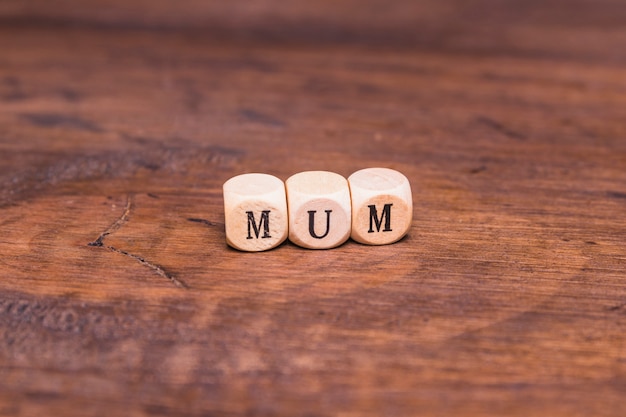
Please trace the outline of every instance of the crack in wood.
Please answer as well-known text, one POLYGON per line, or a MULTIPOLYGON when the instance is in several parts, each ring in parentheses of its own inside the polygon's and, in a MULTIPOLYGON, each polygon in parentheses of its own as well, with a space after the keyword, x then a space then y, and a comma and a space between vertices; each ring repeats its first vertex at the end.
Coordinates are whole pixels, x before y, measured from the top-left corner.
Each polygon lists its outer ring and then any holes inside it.
POLYGON ((200 218, 187 218, 187 220, 191 222, 200 223, 204 224, 208 226, 216 226, 217 224, 208 220, 200 218))
POLYGON ((114 252, 118 253, 136 260, 143 265, 148 267, 162 277, 166 278, 170 281, 176 286, 180 288, 188 289, 189 287, 183 282, 172 275, 167 273, 164 269, 157 265, 152 263, 137 255, 132 254, 126 251, 116 248, 112 246, 106 246, 106 248, 114 252))
POLYGON ((88 246, 101 247, 105 248, 111 251, 131 258, 137 261, 143 265, 151 269, 160 276, 166 278, 176 286, 180 288, 188 289, 189 287, 185 283, 174 276, 166 272, 163 268, 158 265, 148 261, 142 257, 117 248, 109 245, 105 246, 103 242, 106 236, 107 236, 118 230, 123 224, 127 222, 133 206, 134 199, 132 194, 127 196, 126 206, 121 216, 99 235, 97 239, 87 244, 88 246))
POLYGON ((89 246, 103 247, 103 239, 107 236, 111 234, 120 228, 127 220, 131 210, 133 202, 133 195, 128 195, 126 205, 124 211, 121 216, 104 231, 98 237, 95 241, 88 243, 88 247, 89 246))

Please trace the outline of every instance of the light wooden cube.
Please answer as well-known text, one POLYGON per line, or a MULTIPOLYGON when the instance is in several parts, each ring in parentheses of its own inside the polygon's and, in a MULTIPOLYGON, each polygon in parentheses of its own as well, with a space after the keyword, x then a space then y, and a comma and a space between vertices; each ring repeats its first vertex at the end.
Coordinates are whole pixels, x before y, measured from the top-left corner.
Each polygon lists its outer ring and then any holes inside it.
POLYGON ((345 242, 350 236, 351 224, 351 208, 349 187, 346 179, 339 174, 323 171, 309 171, 296 174, 287 179, 286 184, 289 213, 289 238, 293 243, 302 247, 313 249, 326 249, 338 246, 345 242))
POLYGON ((288 233, 288 216, 285 186, 282 180, 270 175, 257 173, 239 175, 230 179, 223 184, 226 237, 227 243, 234 248, 244 251, 262 251, 274 248, 286 240, 288 233))
POLYGON ((350 187, 352 203, 352 228, 351 235, 352 239, 363 244, 376 245, 382 245, 396 242, 406 235, 412 223, 413 208, 411 187, 407 178, 399 172, 391 169, 383 168, 368 168, 353 173, 348 179, 350 187))

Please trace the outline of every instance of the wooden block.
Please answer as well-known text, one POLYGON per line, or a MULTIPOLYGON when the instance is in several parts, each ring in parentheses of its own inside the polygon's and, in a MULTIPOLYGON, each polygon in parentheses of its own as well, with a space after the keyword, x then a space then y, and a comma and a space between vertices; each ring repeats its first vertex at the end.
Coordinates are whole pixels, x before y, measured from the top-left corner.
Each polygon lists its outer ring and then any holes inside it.
POLYGON ((274 248, 284 242, 288 235, 288 215, 284 182, 273 176, 265 174, 253 173, 240 175, 230 179, 223 184, 226 236, 227 243, 234 248, 244 251, 262 251, 274 248))
POLYGON ((393 243, 405 236, 411 226, 413 210, 411 187, 407 178, 399 172, 391 169, 383 168, 368 168, 353 173, 348 179, 350 187, 352 203, 352 227, 351 236, 353 240, 361 243, 373 245, 381 245, 393 243))
POLYGON ((293 175, 286 182, 289 213, 289 238, 294 244, 311 249, 326 249, 338 246, 345 242, 350 236, 351 224, 351 215, 350 194, 347 180, 339 174, 323 171, 308 171, 293 175))

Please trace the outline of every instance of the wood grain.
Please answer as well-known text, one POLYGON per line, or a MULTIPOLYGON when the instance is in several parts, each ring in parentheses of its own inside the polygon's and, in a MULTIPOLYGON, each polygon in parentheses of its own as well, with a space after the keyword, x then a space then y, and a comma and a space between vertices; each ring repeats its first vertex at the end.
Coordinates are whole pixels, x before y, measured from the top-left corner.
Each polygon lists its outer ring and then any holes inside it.
POLYGON ((248 2, 246 7, 230 2, 114 0, 42 2, 9 1, 0 7, 0 415, 118 415, 399 416, 478 415, 622 416, 626 391, 626 13, 621 1, 428 1, 248 2), (408 236, 396 244, 376 248, 351 242, 331 251, 308 251, 288 243, 265 253, 241 253, 226 247, 221 186, 226 179, 243 172, 265 172, 283 178, 304 170, 329 170, 345 175, 369 166, 386 166, 403 172, 411 181, 415 216, 408 236))

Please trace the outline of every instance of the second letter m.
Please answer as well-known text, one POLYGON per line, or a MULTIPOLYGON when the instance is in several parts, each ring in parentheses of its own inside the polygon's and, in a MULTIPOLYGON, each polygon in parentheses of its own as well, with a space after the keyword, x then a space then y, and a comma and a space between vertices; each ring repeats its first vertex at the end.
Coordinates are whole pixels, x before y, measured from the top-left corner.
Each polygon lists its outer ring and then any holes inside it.
POLYGON ((374 224, 376 227, 376 231, 379 233, 384 219, 385 223, 383 231, 384 232, 392 231, 391 226, 391 212, 392 202, 384 205, 382 213, 379 219, 377 211, 375 205, 368 205, 370 211, 370 215, 369 228, 368 233, 374 233, 374 224))

